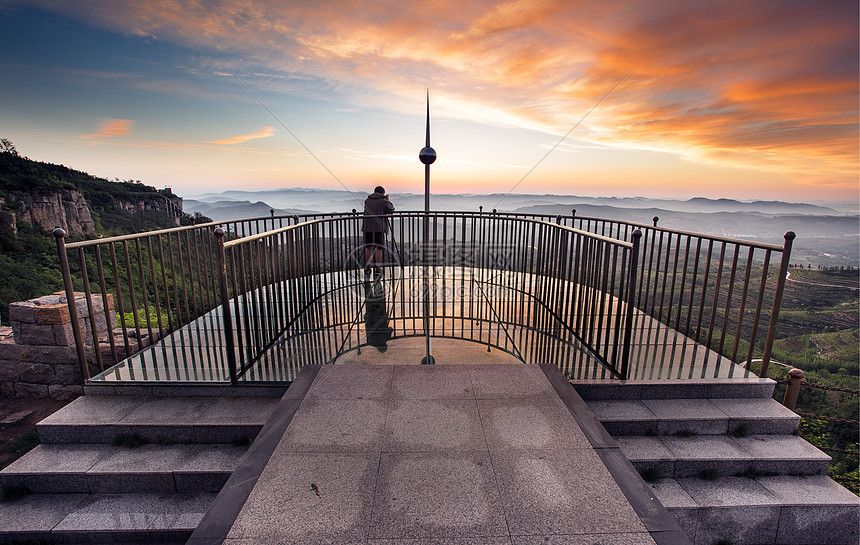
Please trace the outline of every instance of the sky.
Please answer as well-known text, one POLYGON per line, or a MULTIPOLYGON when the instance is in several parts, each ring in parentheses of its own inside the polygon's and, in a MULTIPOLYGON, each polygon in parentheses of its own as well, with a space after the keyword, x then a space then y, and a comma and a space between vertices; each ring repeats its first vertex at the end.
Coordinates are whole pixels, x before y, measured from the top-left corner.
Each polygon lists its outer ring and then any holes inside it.
POLYGON ((860 181, 858 6, 856 0, 652 0, 637 2, 618 0, 430 0, 418 3, 299 0, 0 0, 0 137, 12 140, 21 156, 64 165, 109 179, 136 180, 186 196, 209 192, 300 187, 346 189, 363 195, 380 183, 390 192, 423 193, 424 172, 417 153, 424 146, 426 92, 430 96, 432 145, 439 156, 432 170, 433 193, 547 193, 596 196, 697 197, 798 201, 858 200, 860 181))

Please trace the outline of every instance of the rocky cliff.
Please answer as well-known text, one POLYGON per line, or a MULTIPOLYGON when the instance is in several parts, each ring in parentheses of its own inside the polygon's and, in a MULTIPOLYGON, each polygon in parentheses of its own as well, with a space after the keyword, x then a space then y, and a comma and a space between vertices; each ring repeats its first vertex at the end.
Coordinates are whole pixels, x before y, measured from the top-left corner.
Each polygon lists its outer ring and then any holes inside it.
POLYGON ((63 228, 67 233, 69 237, 77 238, 94 233, 95 228, 94 221, 83 195, 76 190, 63 189, 51 192, 36 193, 13 191, 7 192, 5 197, 0 197, 0 204, 11 217, 10 225, 14 233, 18 221, 25 221, 49 231, 57 227, 63 228))

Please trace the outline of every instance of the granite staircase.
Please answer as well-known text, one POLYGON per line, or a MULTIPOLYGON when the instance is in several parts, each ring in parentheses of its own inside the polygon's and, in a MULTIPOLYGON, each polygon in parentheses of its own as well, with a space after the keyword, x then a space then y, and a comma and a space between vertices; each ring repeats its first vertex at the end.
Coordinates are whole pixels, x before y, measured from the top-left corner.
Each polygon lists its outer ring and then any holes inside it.
POLYGON ((0 472, 4 501, 0 502, 0 543, 185 543, 269 416, 283 393, 272 396, 246 396, 240 397, 85 395, 39 423, 40 445, 0 472))
POLYGON ((653 491, 694 543, 701 545, 734 544, 857 545, 860 525, 860 498, 825 475, 830 458, 797 435, 800 417, 772 398, 775 383, 767 378, 694 381, 632 381, 620 382, 574 381, 573 386, 653 491))

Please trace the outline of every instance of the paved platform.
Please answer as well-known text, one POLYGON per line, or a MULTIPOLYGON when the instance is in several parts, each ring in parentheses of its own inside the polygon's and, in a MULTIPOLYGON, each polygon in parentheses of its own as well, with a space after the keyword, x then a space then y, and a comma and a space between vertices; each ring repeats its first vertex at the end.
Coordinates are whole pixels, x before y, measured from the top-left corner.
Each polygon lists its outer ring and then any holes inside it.
POLYGON ((481 544, 596 543, 636 545, 690 542, 649 490, 557 369, 549 366, 487 364, 446 366, 396 365, 336 365, 308 368, 294 383, 188 543, 192 544, 311 543, 462 543, 481 544))

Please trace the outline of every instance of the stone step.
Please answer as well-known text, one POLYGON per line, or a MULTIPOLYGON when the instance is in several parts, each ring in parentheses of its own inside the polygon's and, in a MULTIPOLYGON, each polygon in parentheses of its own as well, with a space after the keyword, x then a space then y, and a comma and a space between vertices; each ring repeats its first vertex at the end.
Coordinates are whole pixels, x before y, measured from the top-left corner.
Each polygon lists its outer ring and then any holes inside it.
POLYGON ((212 492, 196 493, 70 494, 29 494, 14 500, 0 502, 0 543, 34 543, 57 544, 82 543, 155 543, 162 544, 185 543, 216 497, 212 492))
POLYGON ((729 433, 752 434, 792 434, 797 431, 800 420, 799 416, 771 398, 715 398, 711 399, 651 399, 629 400, 595 400, 587 401, 588 406, 610 435, 615 437, 637 435, 685 435, 696 434, 721 435, 729 433))
POLYGON ((82 396, 37 424, 41 444, 104 443, 131 441, 157 443, 226 443, 247 442, 253 440, 278 402, 280 398, 260 397, 191 397, 103 396, 82 396))
POLYGON ((5 489, 21 488, 36 493, 91 493, 150 492, 218 492, 225 483, 248 447, 219 444, 144 445, 133 448, 112 446, 103 444, 78 444, 70 445, 48 444, 39 446, 0 472, 0 484, 5 489))
POLYGON ((651 484, 654 494, 668 510, 696 545, 712 545, 716 543, 732 543, 736 545, 756 545, 766 543, 780 545, 857 545, 860 525, 860 498, 824 475, 802 477, 792 476, 778 476, 751 478, 741 477, 727 477, 710 480, 691 478, 663 479, 651 484))
POLYGON ((578 394, 587 402, 601 400, 684 399, 753 398, 772 398, 776 382, 768 378, 748 377, 750 378, 710 379, 634 380, 616 381, 575 379, 571 381, 578 394))
POLYGON ((646 480, 671 477, 679 478, 706 475, 710 477, 744 475, 819 475, 825 473, 831 458, 800 437, 791 435, 752 435, 744 437, 736 437, 724 435, 685 436, 624 436, 616 438, 623 453, 646 480))

